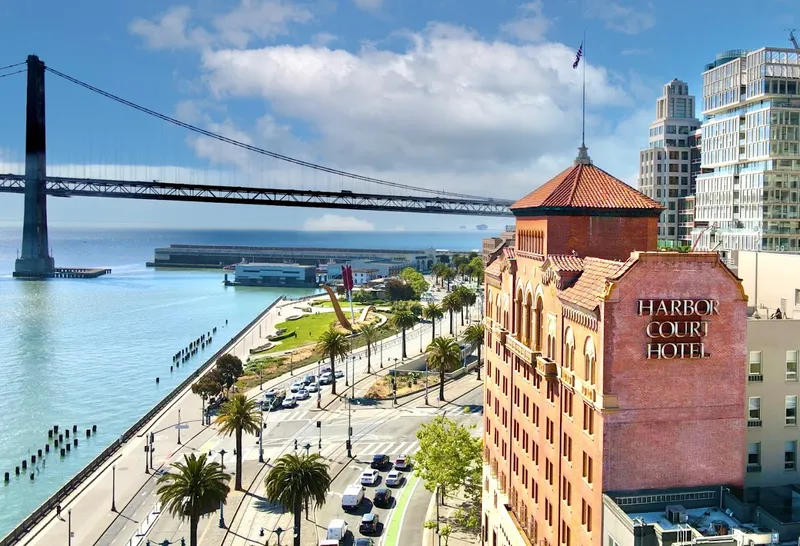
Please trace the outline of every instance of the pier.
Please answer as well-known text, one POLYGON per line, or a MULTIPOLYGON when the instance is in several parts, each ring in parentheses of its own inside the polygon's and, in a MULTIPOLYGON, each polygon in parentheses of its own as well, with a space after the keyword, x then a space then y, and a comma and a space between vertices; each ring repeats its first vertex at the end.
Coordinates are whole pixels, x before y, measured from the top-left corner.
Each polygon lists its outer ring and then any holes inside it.
POLYGON ((57 267, 50 271, 43 271, 37 272, 27 271, 23 272, 13 271, 13 277, 20 278, 36 279, 57 278, 84 279, 96 278, 111 273, 111 269, 103 268, 83 268, 67 267, 65 268, 57 267))

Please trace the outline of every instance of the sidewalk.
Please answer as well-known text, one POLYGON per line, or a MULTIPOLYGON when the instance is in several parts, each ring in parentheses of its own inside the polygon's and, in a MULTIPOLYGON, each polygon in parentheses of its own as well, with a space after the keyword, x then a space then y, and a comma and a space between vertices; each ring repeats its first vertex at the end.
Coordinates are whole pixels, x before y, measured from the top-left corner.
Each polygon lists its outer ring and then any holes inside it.
MULTIPOLYGON (((424 529, 423 536, 422 546, 440 546, 438 544, 450 546, 479 546, 481 542, 479 534, 468 533, 461 530, 456 530, 453 520, 453 515, 465 500, 462 496, 462 492, 458 491, 455 495, 447 497, 447 505, 440 505, 439 509, 440 519, 440 528, 446 524, 450 524, 453 529, 452 533, 449 538, 441 537, 441 542, 434 529, 424 529)), ((436 498, 432 494, 426 517, 426 521, 435 521, 436 517, 436 498)))

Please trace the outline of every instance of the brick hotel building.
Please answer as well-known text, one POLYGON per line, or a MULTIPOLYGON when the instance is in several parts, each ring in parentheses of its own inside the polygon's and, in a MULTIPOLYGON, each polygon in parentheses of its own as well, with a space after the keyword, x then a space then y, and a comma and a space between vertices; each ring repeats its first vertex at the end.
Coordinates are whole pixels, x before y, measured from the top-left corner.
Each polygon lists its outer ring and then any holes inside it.
POLYGON ((656 252, 660 205, 594 165, 583 147, 575 164, 510 207, 516 217, 516 244, 487 267, 485 278, 486 361, 484 411, 483 543, 493 546, 520 545, 617 545, 617 540, 603 532, 604 495, 637 494, 681 488, 739 487, 744 486, 746 450, 745 431, 746 298, 739 280, 714 253, 656 252))

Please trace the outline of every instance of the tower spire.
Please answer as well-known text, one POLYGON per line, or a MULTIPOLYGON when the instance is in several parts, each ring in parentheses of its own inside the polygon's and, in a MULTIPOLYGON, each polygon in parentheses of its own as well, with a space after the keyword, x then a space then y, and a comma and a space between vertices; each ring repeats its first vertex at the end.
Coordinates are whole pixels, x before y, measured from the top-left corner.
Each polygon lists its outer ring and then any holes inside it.
POLYGON ((592 164, 592 161, 588 154, 588 149, 585 144, 585 132, 586 110, 586 62, 585 58, 586 44, 586 33, 584 29, 583 40, 574 67, 577 68, 577 63, 583 60, 582 89, 582 129, 581 144, 577 158, 575 160, 575 164, 592 164))

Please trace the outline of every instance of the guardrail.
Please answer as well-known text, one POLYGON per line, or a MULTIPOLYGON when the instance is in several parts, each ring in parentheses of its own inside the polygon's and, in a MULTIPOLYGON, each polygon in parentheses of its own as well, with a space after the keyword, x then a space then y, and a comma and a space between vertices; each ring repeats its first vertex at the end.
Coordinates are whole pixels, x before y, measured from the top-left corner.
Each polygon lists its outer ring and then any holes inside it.
POLYGON ((156 405, 108 447, 90 462, 61 488, 57 491, 0 541, 0 546, 10 546, 17 543, 21 539, 50 512, 63 501, 114 454, 125 442, 131 438, 154 417, 173 401, 194 381, 209 370, 219 357, 227 353, 230 349, 274 308, 285 299, 282 295, 254 319, 234 337, 230 340, 200 367, 191 374, 156 405))

